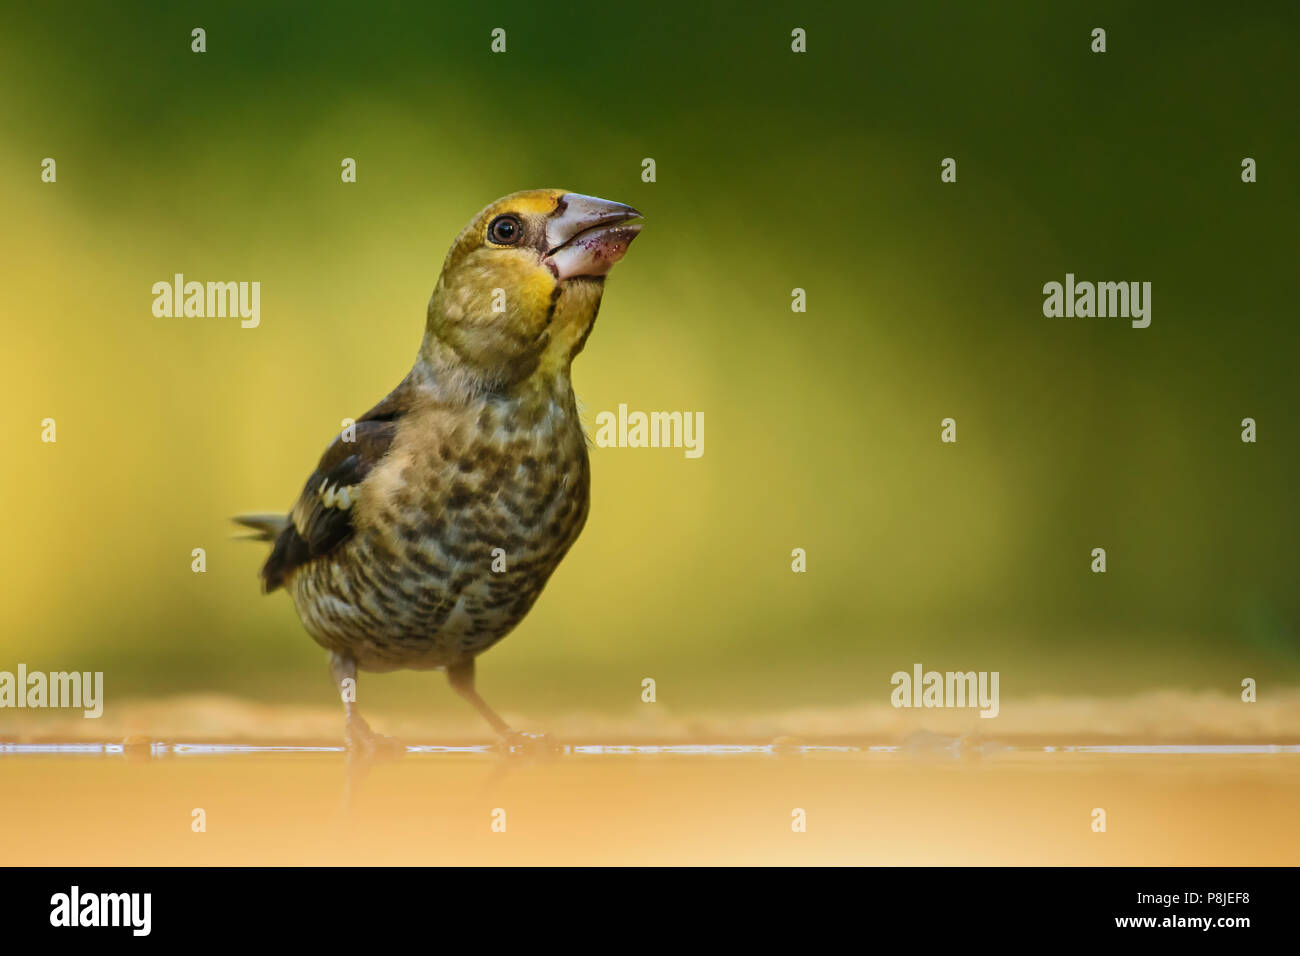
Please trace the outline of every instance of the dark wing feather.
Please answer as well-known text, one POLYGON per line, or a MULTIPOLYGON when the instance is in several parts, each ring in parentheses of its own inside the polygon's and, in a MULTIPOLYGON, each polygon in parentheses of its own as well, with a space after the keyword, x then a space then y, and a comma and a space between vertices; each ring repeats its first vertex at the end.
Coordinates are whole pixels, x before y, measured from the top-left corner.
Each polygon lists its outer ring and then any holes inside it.
POLYGON ((402 412, 401 403, 395 392, 356 422, 354 441, 344 441, 342 433, 330 443, 304 487, 290 515, 290 520, 277 537, 271 554, 262 570, 263 590, 270 592, 280 587, 295 569, 310 561, 327 555, 351 537, 354 531, 352 506, 345 508, 328 502, 321 492, 358 486, 387 453, 395 435, 402 412))

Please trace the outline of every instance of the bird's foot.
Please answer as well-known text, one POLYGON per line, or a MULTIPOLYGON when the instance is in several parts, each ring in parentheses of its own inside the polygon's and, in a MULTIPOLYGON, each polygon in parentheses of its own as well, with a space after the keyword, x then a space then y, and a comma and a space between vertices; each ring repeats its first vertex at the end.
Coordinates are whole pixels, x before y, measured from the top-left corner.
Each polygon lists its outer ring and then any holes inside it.
POLYGON ((552 736, 544 733, 534 733, 508 730, 500 736, 495 747, 500 753, 535 756, 551 756, 560 753, 561 747, 552 736))
POLYGON ((365 720, 359 716, 352 716, 347 721, 345 737, 346 748, 349 755, 367 760, 380 761, 395 759, 406 752, 406 747, 401 741, 393 737, 374 732, 365 720))

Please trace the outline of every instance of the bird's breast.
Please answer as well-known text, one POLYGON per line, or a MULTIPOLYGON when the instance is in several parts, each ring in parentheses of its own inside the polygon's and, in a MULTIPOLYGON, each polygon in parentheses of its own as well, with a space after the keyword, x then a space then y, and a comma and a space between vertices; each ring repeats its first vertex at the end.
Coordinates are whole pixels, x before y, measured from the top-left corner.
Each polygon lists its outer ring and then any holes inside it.
POLYGON ((368 478, 357 509, 357 533, 326 568, 316 569, 306 604, 332 611, 335 620, 310 629, 326 647, 346 642, 361 664, 372 668, 442 666, 481 651, 510 631, 532 606, 553 571, 580 533, 588 513, 590 473, 585 440, 570 392, 569 401, 524 408, 486 401, 457 415, 435 409, 404 423, 389 455, 368 478))

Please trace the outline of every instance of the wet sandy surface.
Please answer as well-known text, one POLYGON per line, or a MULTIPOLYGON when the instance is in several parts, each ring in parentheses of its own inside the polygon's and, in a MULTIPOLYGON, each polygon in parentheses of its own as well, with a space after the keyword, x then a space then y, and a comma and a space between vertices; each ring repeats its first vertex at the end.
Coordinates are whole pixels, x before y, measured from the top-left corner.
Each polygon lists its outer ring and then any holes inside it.
POLYGON ((937 736, 900 746, 860 741, 831 746, 746 744, 576 744, 551 755, 503 754, 481 745, 416 745, 393 761, 362 764, 327 741, 258 746, 238 741, 83 743, 74 752, 40 741, 0 744, 0 863, 53 865, 412 864, 880 864, 1295 865, 1300 862, 1300 748, 1293 744, 1145 745, 1136 740, 1097 747, 957 743, 937 736), (1094 807, 1106 810, 1106 833, 1092 832, 1094 807), (797 809, 806 813, 806 833, 791 829, 797 809), (196 808, 205 816, 206 832, 191 829, 196 808))

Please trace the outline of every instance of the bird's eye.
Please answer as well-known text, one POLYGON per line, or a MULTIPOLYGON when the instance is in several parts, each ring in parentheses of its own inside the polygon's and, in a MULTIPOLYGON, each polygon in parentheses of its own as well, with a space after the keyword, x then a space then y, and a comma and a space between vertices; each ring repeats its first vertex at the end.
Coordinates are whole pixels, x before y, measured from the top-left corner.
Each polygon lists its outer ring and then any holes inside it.
POLYGON ((517 243, 521 237, 523 232, 522 225, 517 217, 513 215, 500 215, 490 223, 488 230, 489 238, 495 243, 509 245, 517 243))

